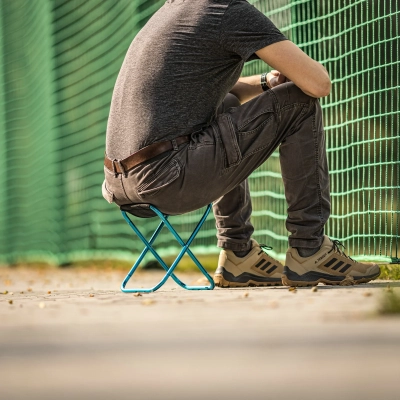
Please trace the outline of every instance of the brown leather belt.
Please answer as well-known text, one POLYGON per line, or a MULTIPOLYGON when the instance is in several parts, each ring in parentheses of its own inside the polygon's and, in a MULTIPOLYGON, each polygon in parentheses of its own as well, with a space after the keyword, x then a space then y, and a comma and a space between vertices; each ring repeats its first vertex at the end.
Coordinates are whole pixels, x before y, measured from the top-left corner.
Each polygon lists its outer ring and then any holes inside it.
POLYGON ((154 143, 141 149, 135 153, 126 158, 122 160, 112 160, 105 155, 104 164, 108 169, 114 172, 119 173, 125 173, 136 166, 144 162, 153 158, 158 155, 163 153, 174 149, 174 141, 176 146, 180 146, 179 145, 190 141, 191 134, 185 136, 181 136, 171 141, 166 141, 154 143))

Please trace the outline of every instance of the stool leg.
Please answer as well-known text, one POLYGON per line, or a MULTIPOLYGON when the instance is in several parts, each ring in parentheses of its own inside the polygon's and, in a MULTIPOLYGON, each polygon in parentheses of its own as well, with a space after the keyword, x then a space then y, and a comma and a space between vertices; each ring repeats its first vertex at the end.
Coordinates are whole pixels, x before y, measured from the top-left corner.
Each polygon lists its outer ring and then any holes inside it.
POLYGON ((125 211, 122 211, 124 218, 140 239, 146 246, 124 280, 121 285, 121 291, 128 293, 134 293, 138 292, 149 293, 158 290, 166 281, 171 276, 177 284, 187 290, 210 290, 214 289, 214 281, 207 272, 189 248, 190 245, 198 233, 205 221, 211 209, 212 205, 211 203, 207 208, 187 242, 185 243, 176 231, 168 221, 168 215, 165 215, 156 208, 150 205, 150 208, 160 217, 161 222, 149 241, 147 241, 128 216, 125 211), (129 281, 148 251, 150 251, 166 272, 166 273, 160 282, 152 288, 142 288, 126 289, 125 287, 128 281, 129 281), (199 269, 211 284, 207 286, 191 286, 187 285, 178 279, 173 272, 176 267, 185 253, 189 255, 199 269), (153 247, 152 245, 161 231, 164 225, 165 225, 182 247, 182 249, 170 267, 168 267, 153 247))
MULTIPOLYGON (((148 293, 152 292, 156 290, 163 285, 169 276, 171 275, 175 282, 180 286, 184 287, 184 283, 177 278, 173 273, 167 276, 157 285, 152 288, 146 289, 125 289, 126 285, 132 276, 139 266, 144 257, 147 253, 150 250, 153 255, 164 269, 168 272, 169 268, 154 249, 152 245, 161 231, 165 223, 163 220, 162 220, 154 233, 148 242, 127 215, 125 211, 121 211, 124 218, 129 225, 146 246, 124 280, 121 285, 121 291, 128 293, 134 293, 139 292, 148 293)), ((168 216, 164 219, 167 220, 168 216)))
POLYGON ((205 221, 211 209, 212 205, 211 203, 207 208, 187 242, 185 243, 163 214, 156 208, 150 205, 150 207, 160 218, 165 224, 170 231, 174 236, 179 243, 183 248, 175 260, 170 269, 174 269, 177 265, 185 253, 187 252, 196 265, 211 284, 208 286, 190 286, 185 284, 179 285, 188 290, 210 290, 214 289, 215 285, 213 280, 208 273, 201 264, 191 251, 189 247, 201 228, 205 221))

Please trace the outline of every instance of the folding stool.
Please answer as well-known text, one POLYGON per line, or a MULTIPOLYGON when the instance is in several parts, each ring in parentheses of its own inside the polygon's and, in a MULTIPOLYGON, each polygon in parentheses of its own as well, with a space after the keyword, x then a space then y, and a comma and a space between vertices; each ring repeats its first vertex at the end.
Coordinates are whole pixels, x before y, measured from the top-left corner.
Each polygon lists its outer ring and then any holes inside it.
POLYGON ((162 287, 170 276, 181 287, 188 290, 210 290, 214 289, 214 281, 191 251, 189 247, 204 223, 211 209, 212 204, 208 205, 203 215, 192 233, 186 243, 182 239, 172 226, 168 220, 168 215, 164 214, 157 208, 148 204, 138 204, 132 205, 120 206, 123 217, 139 238, 144 243, 145 247, 138 258, 121 285, 121 291, 125 293, 135 293, 139 292, 148 293, 155 291, 162 287), (150 251, 166 272, 166 273, 159 283, 150 288, 139 288, 125 289, 126 285, 136 270, 148 251, 150 251), (208 286, 191 286, 187 285, 177 278, 174 272, 176 267, 185 253, 187 253, 210 283, 208 286), (153 244, 164 226, 165 225, 181 246, 182 249, 170 267, 166 264, 153 247, 153 244), (149 241, 145 238, 127 214, 127 211, 135 216, 143 218, 148 218, 157 216, 162 220, 152 235, 149 241))

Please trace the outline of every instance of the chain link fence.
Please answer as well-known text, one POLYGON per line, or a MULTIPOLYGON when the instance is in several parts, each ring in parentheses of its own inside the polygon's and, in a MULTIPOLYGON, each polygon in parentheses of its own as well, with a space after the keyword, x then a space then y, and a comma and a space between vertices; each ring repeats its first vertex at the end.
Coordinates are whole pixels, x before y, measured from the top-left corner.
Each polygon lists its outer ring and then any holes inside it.
MULTIPOLYGON (((130 259, 142 248, 122 218, 118 209, 105 202, 101 196, 101 189, 106 125, 113 86, 126 52, 134 36, 164 1, 154 0, 12 0, 0 0, 0 261, 4 263, 23 261, 48 261, 60 264, 76 260, 113 258, 130 259)), ((270 18, 284 33, 308 54, 322 63, 329 70, 333 83, 332 95, 322 100, 331 177, 332 215, 327 227, 327 235, 343 241, 355 258, 399 263, 400 251, 399 183, 400 175, 399 90, 400 72, 400 3, 396 0, 291 0, 251 0, 253 4, 270 18)), ((250 177, 254 211, 255 239, 273 246, 275 255, 282 258, 286 250, 288 234, 285 229, 286 207, 277 152, 250 177)), ((217 253, 214 221, 211 215, 193 245, 198 253, 217 253)), ((184 238, 198 218, 200 211, 172 218, 184 238)), ((267 68, 259 60, 246 64, 244 75, 264 72, 267 68)), ((159 243, 165 254, 176 251, 168 235, 161 234, 159 243)), ((143 231, 152 231, 156 222, 151 220, 140 220, 143 231)))

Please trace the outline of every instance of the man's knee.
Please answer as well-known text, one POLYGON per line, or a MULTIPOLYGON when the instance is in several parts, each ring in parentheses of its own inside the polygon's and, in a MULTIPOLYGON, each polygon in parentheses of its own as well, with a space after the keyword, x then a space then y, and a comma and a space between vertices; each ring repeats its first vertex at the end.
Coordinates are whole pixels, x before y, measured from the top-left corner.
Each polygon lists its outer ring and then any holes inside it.
POLYGON ((288 82, 273 88, 273 92, 277 99, 280 105, 280 107, 284 107, 286 105, 298 103, 306 104, 315 103, 317 99, 306 94, 298 87, 292 82, 288 82))

